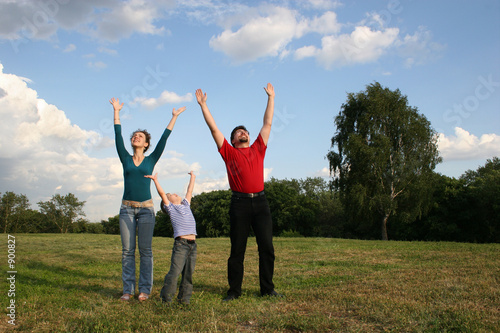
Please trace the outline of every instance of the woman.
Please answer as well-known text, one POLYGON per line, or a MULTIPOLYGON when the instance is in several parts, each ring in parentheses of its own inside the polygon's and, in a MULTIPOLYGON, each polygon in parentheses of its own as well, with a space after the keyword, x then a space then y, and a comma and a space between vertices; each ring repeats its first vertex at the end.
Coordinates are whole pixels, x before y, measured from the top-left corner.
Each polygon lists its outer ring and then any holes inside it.
POLYGON ((122 268, 123 294, 120 299, 128 302, 135 293, 135 264, 136 230, 140 257, 139 294, 138 298, 140 302, 147 300, 151 292, 153 281, 153 267, 152 240, 155 222, 155 217, 150 187, 150 179, 143 176, 152 174, 155 165, 159 159, 165 147, 167 139, 171 132, 178 117, 186 108, 173 109, 171 119, 155 149, 148 157, 143 154, 150 148, 151 135, 145 130, 139 130, 134 132, 131 137, 131 144, 134 152, 132 156, 126 151, 121 132, 119 113, 123 106, 118 99, 112 98, 110 102, 114 109, 114 118, 115 140, 117 151, 124 170, 124 192, 119 217, 119 221, 122 244, 122 268))

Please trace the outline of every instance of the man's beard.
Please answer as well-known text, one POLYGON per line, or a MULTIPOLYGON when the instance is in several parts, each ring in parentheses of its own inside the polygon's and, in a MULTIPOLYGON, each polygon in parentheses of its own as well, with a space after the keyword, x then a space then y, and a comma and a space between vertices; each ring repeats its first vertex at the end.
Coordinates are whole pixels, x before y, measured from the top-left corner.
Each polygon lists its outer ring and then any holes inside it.
POLYGON ((240 138, 239 139, 240 144, 241 143, 245 143, 248 142, 248 137, 242 137, 240 138))

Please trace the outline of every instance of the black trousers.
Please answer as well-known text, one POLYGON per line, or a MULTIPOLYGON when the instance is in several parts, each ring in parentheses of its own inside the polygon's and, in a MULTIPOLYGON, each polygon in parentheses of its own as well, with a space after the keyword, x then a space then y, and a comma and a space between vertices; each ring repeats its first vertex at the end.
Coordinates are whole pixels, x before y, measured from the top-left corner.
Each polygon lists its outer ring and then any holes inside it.
POLYGON ((272 238, 272 222, 270 209, 266 196, 264 194, 252 198, 233 195, 231 199, 230 212, 230 228, 231 250, 230 256, 228 260, 228 278, 229 288, 228 295, 240 296, 244 272, 244 258, 247 245, 247 241, 250 231, 250 226, 253 230, 257 241, 259 257, 259 273, 260 291, 262 295, 266 295, 270 293, 274 290, 273 277, 275 256, 272 238))

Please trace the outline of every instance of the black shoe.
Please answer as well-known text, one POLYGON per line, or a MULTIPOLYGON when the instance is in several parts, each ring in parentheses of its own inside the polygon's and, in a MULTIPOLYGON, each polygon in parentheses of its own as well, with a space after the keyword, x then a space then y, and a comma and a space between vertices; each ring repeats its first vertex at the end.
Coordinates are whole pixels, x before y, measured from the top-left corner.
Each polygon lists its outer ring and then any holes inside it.
POLYGON ((285 297, 284 295, 279 293, 274 290, 272 292, 264 294, 262 294, 263 297, 267 296, 272 297, 281 298, 285 297))
POLYGON ((173 304, 172 303, 172 299, 166 299, 162 297, 160 297, 162 304, 169 305, 173 304))
POLYGON ((189 307, 190 303, 189 301, 185 302, 187 301, 178 300, 177 303, 180 307, 186 308, 189 307))
POLYGON ((223 299, 223 302, 228 302, 236 299, 240 297, 233 294, 229 294, 226 296, 227 297, 223 299))

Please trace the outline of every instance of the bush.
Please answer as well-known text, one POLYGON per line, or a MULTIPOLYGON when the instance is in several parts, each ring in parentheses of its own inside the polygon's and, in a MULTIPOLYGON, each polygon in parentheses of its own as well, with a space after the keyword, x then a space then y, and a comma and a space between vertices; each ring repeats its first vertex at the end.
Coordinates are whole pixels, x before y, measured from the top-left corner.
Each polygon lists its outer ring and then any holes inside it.
POLYGON ((294 238, 301 237, 305 237, 299 233, 301 232, 299 232, 295 230, 285 230, 281 232, 280 237, 296 237, 294 238))

